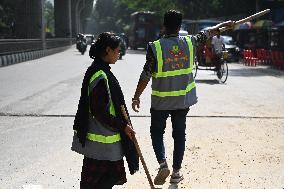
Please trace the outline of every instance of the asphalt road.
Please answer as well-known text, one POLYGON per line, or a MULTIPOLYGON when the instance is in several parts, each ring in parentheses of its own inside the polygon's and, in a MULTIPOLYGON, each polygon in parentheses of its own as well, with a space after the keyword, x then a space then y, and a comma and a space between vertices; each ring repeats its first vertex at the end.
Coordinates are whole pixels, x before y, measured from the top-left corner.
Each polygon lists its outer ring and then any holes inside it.
MULTIPOLYGON (((174 186, 167 183, 162 188, 272 188, 278 189, 284 187, 284 72, 271 69, 266 66, 246 67, 241 64, 231 63, 229 67, 229 77, 226 84, 220 84, 212 71, 199 71, 196 79, 199 101, 197 105, 192 107, 188 115, 187 142, 187 148, 183 164, 184 180, 179 186, 174 186)), ((0 160, 1 164, 0 175, 0 189, 32 188, 55 189, 79 188, 80 173, 82 164, 82 156, 71 151, 73 117, 76 111, 79 98, 82 79, 85 71, 92 61, 87 54, 82 55, 73 47, 64 52, 35 60, 0 68, 0 160)), ((130 110, 130 102, 135 90, 145 59, 144 51, 133 51, 129 50, 123 60, 119 60, 112 68, 120 83, 125 94, 126 102, 130 110)), ((158 167, 153 152, 149 135, 150 115, 149 111, 151 90, 149 85, 141 97, 141 108, 139 114, 130 111, 140 145, 153 178, 158 167)), ((129 182, 119 188, 130 188, 147 187, 147 180, 142 167, 139 173, 128 177, 129 182)), ((172 152, 172 144, 170 123, 169 121, 165 136, 169 163, 171 166, 172 152)))

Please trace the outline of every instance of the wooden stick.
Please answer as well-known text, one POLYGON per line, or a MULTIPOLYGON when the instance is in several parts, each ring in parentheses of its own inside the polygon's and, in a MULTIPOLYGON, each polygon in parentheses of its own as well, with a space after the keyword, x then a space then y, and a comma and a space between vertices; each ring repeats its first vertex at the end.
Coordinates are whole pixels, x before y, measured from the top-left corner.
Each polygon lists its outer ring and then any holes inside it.
MULTIPOLYGON (((263 15, 268 13, 269 11, 270 13, 270 9, 266 9, 266 10, 261 11, 245 18, 237 21, 235 22, 235 26, 241 24, 242 24, 249 21, 257 18, 263 15)), ((221 28, 220 29, 221 33, 222 32, 231 28, 223 27, 221 28)))
MULTIPOLYGON (((140 159, 142 163, 144 169, 148 180, 151 187, 151 189, 155 189, 153 182, 147 167, 140 148, 136 138, 134 134, 132 135, 132 139, 134 143, 140 159)), ((126 112, 124 105, 122 105, 121 108, 124 118, 127 120, 128 124, 132 126, 131 122, 126 112)))

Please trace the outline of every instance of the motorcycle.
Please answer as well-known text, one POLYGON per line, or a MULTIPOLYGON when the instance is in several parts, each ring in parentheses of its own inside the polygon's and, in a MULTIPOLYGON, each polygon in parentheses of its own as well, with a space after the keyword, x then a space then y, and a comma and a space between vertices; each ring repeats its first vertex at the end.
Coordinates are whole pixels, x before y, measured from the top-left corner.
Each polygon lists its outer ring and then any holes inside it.
POLYGON ((85 53, 87 48, 87 44, 86 40, 82 39, 84 40, 79 40, 81 41, 77 42, 76 46, 79 52, 83 55, 85 54, 83 53, 85 53))

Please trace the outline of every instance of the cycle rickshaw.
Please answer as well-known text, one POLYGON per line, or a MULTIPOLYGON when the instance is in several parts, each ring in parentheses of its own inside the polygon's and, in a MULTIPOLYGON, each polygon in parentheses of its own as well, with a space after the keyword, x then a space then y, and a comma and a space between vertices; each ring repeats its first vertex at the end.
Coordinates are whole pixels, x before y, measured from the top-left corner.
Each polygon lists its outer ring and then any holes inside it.
POLYGON ((197 55, 195 58, 193 69, 193 73, 194 77, 194 79, 197 75, 198 70, 203 70, 214 71, 216 75, 221 83, 225 83, 228 77, 228 67, 227 63, 228 57, 228 51, 224 50, 222 51, 221 56, 222 57, 217 58, 216 55, 214 55, 210 49, 211 48, 206 48, 206 45, 201 48, 203 49, 197 49, 197 55), (219 63, 215 61, 221 61, 219 62, 220 66, 220 71, 217 75, 216 63, 219 63))

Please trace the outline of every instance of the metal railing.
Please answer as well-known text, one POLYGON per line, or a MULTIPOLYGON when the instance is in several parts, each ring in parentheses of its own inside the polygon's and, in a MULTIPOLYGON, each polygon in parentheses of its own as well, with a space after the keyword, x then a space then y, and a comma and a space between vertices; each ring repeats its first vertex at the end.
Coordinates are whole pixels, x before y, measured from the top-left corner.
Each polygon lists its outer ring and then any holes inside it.
MULTIPOLYGON (((33 51, 39 50, 43 50, 43 45, 44 47, 43 41, 40 39, 0 39, 0 56, 3 55, 7 55, 17 53, 33 51)), ((46 49, 50 49, 54 48, 67 46, 71 45, 76 42, 74 38, 53 38, 51 39, 46 39, 45 41, 45 45, 46 49)))

